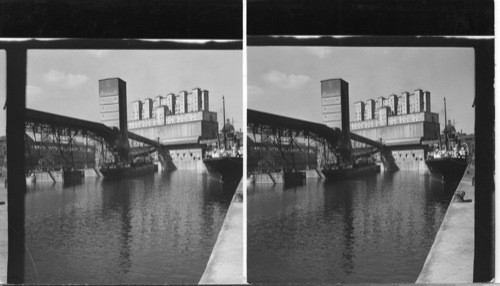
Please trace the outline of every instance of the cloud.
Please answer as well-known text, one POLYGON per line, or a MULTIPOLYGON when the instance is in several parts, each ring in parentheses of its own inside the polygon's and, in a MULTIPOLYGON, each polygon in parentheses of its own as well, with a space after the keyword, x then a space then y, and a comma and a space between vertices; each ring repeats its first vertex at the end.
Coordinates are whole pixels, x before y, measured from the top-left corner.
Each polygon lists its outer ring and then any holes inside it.
POLYGON ((51 70, 48 72, 42 75, 46 83, 53 84, 65 89, 72 89, 76 88, 80 86, 88 80, 88 76, 81 74, 68 74, 55 70, 51 70))
POLYGON ((333 50, 329 47, 305 47, 306 51, 311 54, 318 57, 318 58, 323 59, 329 57, 333 52, 333 50))
POLYGON ((40 95, 43 91, 43 89, 37 86, 31 85, 27 85, 27 87, 26 92, 27 96, 35 96, 40 95))
POLYGON ((288 74, 275 70, 271 70, 270 72, 264 75, 264 79, 269 83, 276 85, 283 88, 288 88, 290 89, 297 88, 308 82, 311 79, 306 75, 302 75, 288 74))
POLYGON ((108 50, 87 50, 86 53, 90 55, 95 56, 97 58, 102 58, 108 55, 111 52, 108 50))
POLYGON ((257 86, 252 85, 248 85, 247 92, 249 98, 255 98, 260 97, 263 93, 263 89, 257 86))

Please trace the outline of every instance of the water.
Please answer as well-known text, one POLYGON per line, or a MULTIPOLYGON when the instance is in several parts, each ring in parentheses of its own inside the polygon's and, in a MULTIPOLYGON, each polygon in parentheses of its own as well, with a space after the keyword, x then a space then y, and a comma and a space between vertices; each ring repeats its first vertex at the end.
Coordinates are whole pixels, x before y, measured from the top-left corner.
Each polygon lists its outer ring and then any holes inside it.
POLYGON ((354 180, 339 182, 326 182, 322 180, 307 180, 307 185, 286 190, 282 185, 252 185, 248 187, 248 282, 253 283, 414 283, 420 272, 445 214, 455 186, 446 185, 430 176, 409 171, 400 171, 393 174, 381 174, 354 180))
POLYGON ((44 283, 61 284, 65 283, 94 284, 148 284, 183 283, 196 284, 201 277, 223 222, 236 186, 223 184, 207 175, 194 172, 178 170, 170 173, 157 174, 115 181, 87 178, 83 185, 66 188, 61 184, 38 183, 28 190, 25 198, 26 212, 26 244, 25 267, 26 283, 44 283))

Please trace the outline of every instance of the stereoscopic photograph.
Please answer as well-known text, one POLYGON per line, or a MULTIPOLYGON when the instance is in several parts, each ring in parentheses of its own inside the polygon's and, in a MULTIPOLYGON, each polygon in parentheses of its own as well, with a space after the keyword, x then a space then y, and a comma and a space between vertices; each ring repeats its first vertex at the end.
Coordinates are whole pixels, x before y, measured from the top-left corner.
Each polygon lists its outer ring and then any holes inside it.
POLYGON ((282 46, 248 46, 248 108, 247 112, 248 196, 248 283, 295 283, 420 283, 439 282, 471 283, 474 257, 474 240, 475 110, 475 53, 474 48, 282 46))
MULTIPOLYGON (((76 50, 28 49, 26 56, 26 110, 24 126, 24 167, 26 190, 24 197, 24 284, 186 284, 211 283, 222 269, 226 272, 220 281, 242 283, 243 262, 242 163, 242 51, 237 49, 198 49, 156 50, 76 50), (232 250, 231 261, 225 256, 227 250, 232 250)), ((8 183, 5 176, 5 144, 1 143, 1 194, 8 183)), ((5 133, 0 133, 1 142, 5 142, 5 133)), ((5 132, 4 124, 0 132, 5 132)))
MULTIPOLYGON (((7 204, 7 153, 6 130, 6 92, 5 94, 6 86, 5 77, 0 77, 0 152, 0 283, 7 284, 7 264, 8 242, 8 225, 7 221, 8 217, 7 204)), ((4 72, 6 67, 6 55, 4 50, 0 50, 0 73, 4 72)))

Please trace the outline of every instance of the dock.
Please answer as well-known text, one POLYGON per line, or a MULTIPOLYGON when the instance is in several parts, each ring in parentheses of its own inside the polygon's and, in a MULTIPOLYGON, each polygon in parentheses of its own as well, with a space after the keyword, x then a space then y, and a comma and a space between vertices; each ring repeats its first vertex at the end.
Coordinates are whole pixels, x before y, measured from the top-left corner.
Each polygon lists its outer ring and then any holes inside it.
POLYGON ((469 165, 451 201, 445 216, 416 283, 473 283, 474 247, 474 230, 475 214, 474 210, 475 200, 475 188, 473 184, 473 179, 475 174, 475 170, 474 166, 469 165), (460 193, 464 194, 463 201, 456 195, 460 193))
POLYGON ((234 195, 215 245, 213 249, 204 272, 198 284, 246 284, 246 278, 244 275, 244 257, 243 252, 244 248, 243 243, 243 228, 244 224, 243 217, 243 180, 241 180, 234 195))

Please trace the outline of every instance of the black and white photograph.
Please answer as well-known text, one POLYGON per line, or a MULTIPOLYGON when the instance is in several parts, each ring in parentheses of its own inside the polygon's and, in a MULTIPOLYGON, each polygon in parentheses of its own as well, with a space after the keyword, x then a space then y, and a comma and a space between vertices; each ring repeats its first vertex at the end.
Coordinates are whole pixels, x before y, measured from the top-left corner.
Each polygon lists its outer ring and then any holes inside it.
POLYGON ((242 164, 242 49, 200 49, 201 43, 190 44, 198 48, 162 50, 76 50, 28 49, 27 54, 26 83, 26 109, 24 141, 26 192, 24 196, 24 284, 190 284, 220 282, 243 283, 243 222, 241 192, 242 164), (230 258, 225 251, 232 251, 230 258), (229 235, 233 240, 223 239, 229 235))
MULTIPOLYGON (((7 220, 8 216, 7 205, 7 153, 6 130, 6 108, 5 103, 6 95, 5 91, 6 87, 5 77, 0 77, 0 132, 0 223, 0 283, 7 284, 7 268, 8 238, 8 227, 7 220)), ((0 50, 0 69, 5 71, 6 63, 6 55, 4 50, 0 50)))
POLYGON ((288 285, 465 284, 498 282, 496 218, 495 166, 495 70, 494 1, 454 0, 427 1, 305 0, 56 0, 0 1, 0 285, 288 285))
POLYGON ((248 46, 247 166, 249 175, 247 190, 248 205, 247 228, 248 244, 247 248, 248 282, 261 284, 312 283, 473 283, 474 244, 475 108, 475 50, 469 47, 358 47, 296 46, 248 46))

